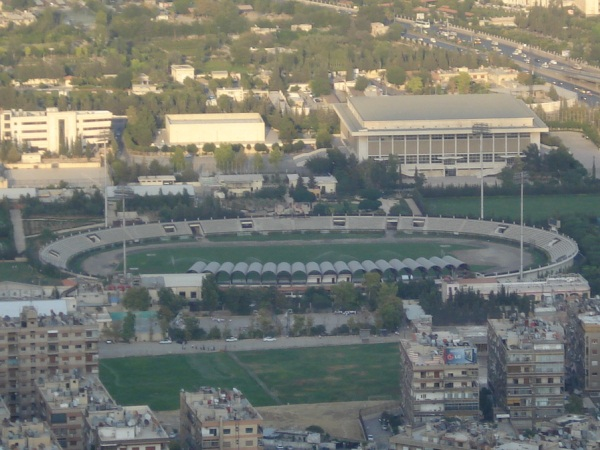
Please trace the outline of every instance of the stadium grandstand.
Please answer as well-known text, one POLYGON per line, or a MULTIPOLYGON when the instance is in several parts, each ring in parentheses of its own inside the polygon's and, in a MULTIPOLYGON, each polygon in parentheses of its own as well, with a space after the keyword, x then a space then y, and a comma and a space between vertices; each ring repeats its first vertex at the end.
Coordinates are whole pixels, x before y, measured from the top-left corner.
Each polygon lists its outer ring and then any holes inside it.
MULTIPOLYGON (((41 262, 66 270, 70 261, 77 256, 93 250, 109 249, 117 246, 125 240, 129 245, 189 239, 231 234, 240 236, 255 234, 316 232, 324 233, 362 231, 392 231, 408 234, 463 236, 518 245, 521 238, 521 228, 519 224, 461 218, 402 216, 331 216, 303 217, 271 217, 206 220, 144 224, 93 230, 60 238, 42 248, 39 254, 41 262)), ((524 279, 531 280, 566 271, 571 267, 579 248, 574 240, 557 232, 534 227, 524 226, 522 231, 524 245, 542 251, 549 259, 545 265, 535 268, 529 268, 523 272, 524 279)), ((303 267, 298 263, 289 262, 290 267, 278 269, 277 265, 251 263, 246 269, 243 265, 232 263, 224 269, 221 264, 212 262, 200 270, 218 274, 224 281, 236 279, 256 280, 277 279, 278 270, 292 271, 292 278, 317 273, 322 277, 329 275, 339 277, 343 272, 339 262, 333 262, 325 270, 323 265, 308 263, 303 267)), ((435 269, 450 261, 450 266, 458 267, 461 262, 448 260, 446 256, 440 261, 434 258, 426 259, 425 254, 423 258, 386 261, 389 267, 381 262, 361 262, 353 261, 346 264, 351 277, 355 276, 360 270, 369 271, 375 270, 400 273, 406 267, 411 271, 435 269)), ((485 274, 505 280, 517 280, 519 276, 519 267, 509 272, 485 274)))

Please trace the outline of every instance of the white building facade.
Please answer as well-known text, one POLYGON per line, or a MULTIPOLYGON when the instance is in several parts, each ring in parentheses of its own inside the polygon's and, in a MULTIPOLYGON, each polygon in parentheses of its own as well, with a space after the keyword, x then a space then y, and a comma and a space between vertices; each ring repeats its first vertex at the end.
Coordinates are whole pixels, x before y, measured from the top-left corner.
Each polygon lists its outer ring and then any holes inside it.
POLYGON ((407 96, 351 97, 347 104, 333 105, 340 119, 341 137, 355 153, 359 160, 371 159, 385 160, 392 156, 400 163, 402 172, 411 176, 416 171, 431 176, 455 176, 490 175, 499 173, 506 164, 518 156, 531 144, 539 145, 541 133, 548 131, 548 126, 522 101, 505 94, 482 94, 476 95, 407 96))
POLYGON ((113 114, 109 111, 60 111, 56 108, 47 108, 46 111, 3 110, 0 114, 0 135, 3 140, 9 140, 26 145, 32 148, 53 153, 58 153, 61 144, 71 145, 79 138, 86 144, 96 145, 105 143, 109 141, 113 114))

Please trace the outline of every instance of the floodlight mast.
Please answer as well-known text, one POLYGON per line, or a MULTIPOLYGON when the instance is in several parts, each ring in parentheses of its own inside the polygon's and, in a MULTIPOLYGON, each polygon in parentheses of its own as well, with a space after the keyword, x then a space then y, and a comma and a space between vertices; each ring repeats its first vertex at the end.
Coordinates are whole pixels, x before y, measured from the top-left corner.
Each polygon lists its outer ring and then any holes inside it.
POLYGON ((483 136, 490 133, 490 129, 488 123, 475 123, 472 128, 472 134, 480 137, 480 219, 483 220, 484 218, 484 185, 483 148, 483 136))

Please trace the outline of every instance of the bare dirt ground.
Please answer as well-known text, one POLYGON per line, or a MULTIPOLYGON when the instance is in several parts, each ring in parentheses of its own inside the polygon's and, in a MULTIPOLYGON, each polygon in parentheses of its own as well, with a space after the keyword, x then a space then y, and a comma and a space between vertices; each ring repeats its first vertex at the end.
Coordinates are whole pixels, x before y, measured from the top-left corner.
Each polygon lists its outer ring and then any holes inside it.
MULTIPOLYGON (((360 409, 376 405, 383 402, 371 401, 313 404, 274 406, 256 408, 264 420, 264 427, 285 430, 303 430, 312 425, 320 426, 324 431, 332 436, 339 438, 362 440, 362 435, 358 417, 360 409)), ((169 434, 174 429, 179 429, 179 410, 155 412, 158 418, 169 434)))

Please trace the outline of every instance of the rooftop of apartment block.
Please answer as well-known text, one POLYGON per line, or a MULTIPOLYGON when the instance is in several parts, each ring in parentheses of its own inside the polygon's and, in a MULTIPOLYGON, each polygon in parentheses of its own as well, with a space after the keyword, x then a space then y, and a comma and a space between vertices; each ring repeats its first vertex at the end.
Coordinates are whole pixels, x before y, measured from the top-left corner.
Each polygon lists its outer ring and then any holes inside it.
POLYGON ((244 420, 263 419, 260 415, 245 397, 239 389, 235 388, 230 390, 208 387, 202 387, 196 392, 184 392, 185 400, 188 405, 195 413, 198 418, 203 421, 224 420, 244 420))
POLYGON ((144 404, 140 406, 126 406, 107 411, 101 411, 89 412, 87 419, 90 426, 98 431, 98 437, 101 442, 119 441, 126 440, 153 440, 168 439, 167 434, 150 408, 144 404))
POLYGON ((553 322, 549 322, 537 317, 525 319, 521 318, 517 319, 490 319, 489 322, 497 334, 501 336, 508 349, 515 350, 563 350, 564 329, 560 324, 553 322))
POLYGON ((116 404, 104 386, 100 381, 96 375, 89 374, 84 377, 73 376, 73 377, 58 375, 37 378, 36 384, 43 398, 51 407, 60 409, 83 408, 88 408, 92 411, 109 411, 117 408, 116 404))
POLYGON ((11 422, 7 419, 3 420, 1 429, 0 429, 2 445, 9 449, 17 448, 21 449, 36 448, 44 448, 48 450, 58 450, 61 448, 52 432, 46 423, 35 418, 30 422, 11 422))
POLYGON ((472 365, 477 369, 477 350, 473 348, 470 342, 457 338, 453 338, 448 334, 449 338, 443 338, 438 335, 433 333, 428 335, 424 333, 416 340, 411 341, 407 340, 401 340, 401 344, 413 365, 418 366, 453 365, 472 365))
POLYGON ((35 326, 46 328, 70 326, 91 325, 95 324, 95 320, 92 316, 74 311, 70 312, 57 311, 53 309, 53 306, 61 307, 66 302, 58 300, 32 300, 31 302, 23 301, 19 303, 20 314, 14 315, 16 312, 13 301, 0 302, 6 314, 0 320, 0 328, 23 328, 27 327, 27 323, 35 321, 35 326), (11 307, 8 311, 4 308, 5 304, 11 307))

